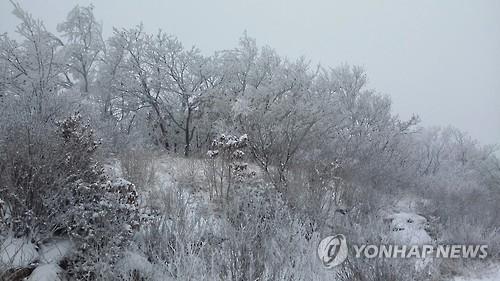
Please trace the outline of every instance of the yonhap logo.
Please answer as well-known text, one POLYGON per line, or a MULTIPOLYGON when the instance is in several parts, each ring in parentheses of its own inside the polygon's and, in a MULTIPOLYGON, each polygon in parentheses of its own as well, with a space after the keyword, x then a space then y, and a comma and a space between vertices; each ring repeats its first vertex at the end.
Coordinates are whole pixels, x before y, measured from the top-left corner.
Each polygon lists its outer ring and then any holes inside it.
MULTIPOLYGON (((424 259, 429 257, 433 258, 456 259, 461 258, 466 259, 470 258, 485 259, 488 255, 488 245, 445 245, 441 244, 435 245, 398 245, 382 244, 378 245, 374 244, 359 244, 353 243, 349 245, 352 246, 355 254, 352 258, 363 258, 367 259, 380 258, 395 258, 412 259, 410 258, 424 259)), ((336 266, 344 262, 348 254, 348 247, 346 237, 340 233, 336 235, 329 236, 320 241, 317 251, 318 256, 322 263, 327 269, 331 269, 336 266)))
POLYGON ((329 236, 325 238, 319 243, 318 250, 318 256, 321 261, 326 268, 330 269, 342 263, 347 257, 348 251, 347 242, 345 236, 341 234, 337 234, 339 235, 329 236))

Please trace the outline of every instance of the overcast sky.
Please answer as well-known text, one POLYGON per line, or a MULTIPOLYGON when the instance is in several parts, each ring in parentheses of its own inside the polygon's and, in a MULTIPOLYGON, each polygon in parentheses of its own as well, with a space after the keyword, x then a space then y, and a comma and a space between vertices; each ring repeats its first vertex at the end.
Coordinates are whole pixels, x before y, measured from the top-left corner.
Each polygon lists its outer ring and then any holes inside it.
MULTIPOLYGON (((106 37, 110 35, 113 27, 131 27, 142 22, 148 31, 154 32, 159 28, 179 37, 186 45, 195 45, 207 53, 217 50, 234 48, 245 29, 250 36, 257 38, 258 45, 269 45, 283 55, 294 58, 304 55, 315 64, 319 62, 327 67, 347 63, 363 66, 369 75, 369 87, 392 97, 394 112, 407 119, 413 113, 420 115, 424 125, 452 125, 466 131, 483 143, 500 143, 500 1, 465 1, 451 0, 429 1, 387 1, 239 0, 126 1, 122 0, 81 1, 69 0, 20 0, 20 4, 35 16, 43 20, 51 31, 55 31, 55 26, 64 19, 68 11, 75 5, 94 4, 96 17, 103 22, 106 37)), ((0 0, 0 32, 13 32, 18 22, 11 13, 12 7, 8 0, 0 0)))

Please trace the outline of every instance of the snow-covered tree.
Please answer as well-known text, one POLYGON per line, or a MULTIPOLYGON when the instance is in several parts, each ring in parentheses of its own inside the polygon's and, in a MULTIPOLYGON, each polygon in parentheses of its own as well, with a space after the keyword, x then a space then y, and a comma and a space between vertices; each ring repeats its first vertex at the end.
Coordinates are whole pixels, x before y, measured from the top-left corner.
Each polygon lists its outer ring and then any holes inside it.
POLYGON ((64 48, 65 55, 65 59, 71 71, 71 74, 82 83, 82 89, 85 93, 89 92, 96 66, 97 63, 104 50, 105 46, 102 37, 102 26, 95 18, 93 12, 94 6, 81 7, 77 5, 69 13, 65 21, 57 26, 57 29, 67 41, 64 48))
POLYGON ((62 63, 60 51, 63 44, 55 35, 47 31, 43 23, 39 20, 34 19, 31 15, 22 9, 18 4, 14 4, 14 9, 13 14, 22 21, 17 27, 17 32, 22 39, 21 43, 9 38, 6 33, 0 36, 0 58, 3 62, 5 75, 3 79, 4 94, 20 97, 25 103, 27 110, 34 114, 45 114, 45 119, 54 113, 48 111, 47 107, 51 106, 54 96, 56 96, 61 86, 67 86, 67 81, 64 79, 66 70, 66 66, 62 63))
POLYGON ((225 58, 228 71, 227 84, 225 89, 228 102, 233 101, 231 122, 235 129, 248 134, 251 152, 257 162, 270 177, 278 187, 286 182, 286 173, 298 152, 312 135, 320 118, 321 113, 320 102, 316 93, 311 90, 313 75, 304 59, 300 59, 294 62, 283 59, 273 50, 268 47, 258 50, 254 40, 245 35, 241 40, 240 48, 227 54, 225 58))
POLYGON ((114 55, 106 62, 115 66, 116 71, 113 82, 113 87, 117 92, 126 96, 122 98, 122 111, 136 112, 145 109, 150 111, 160 131, 165 147, 176 149, 177 142, 184 143, 184 154, 188 155, 191 148, 191 142, 195 133, 196 127, 195 123, 200 118, 209 93, 213 90, 219 81, 210 74, 211 60, 203 57, 197 49, 185 49, 181 43, 174 37, 168 35, 161 31, 155 36, 144 33, 142 26, 133 29, 125 30, 115 30, 115 34, 110 41, 110 53, 114 55), (184 136, 180 139, 178 135, 184 136))
POLYGON ((160 131, 160 141, 163 147, 170 149, 170 133, 167 120, 167 115, 163 110, 164 99, 161 95, 162 81, 163 78, 151 55, 151 43, 155 39, 143 31, 143 27, 141 25, 131 29, 114 30, 114 34, 109 40, 109 46, 104 68, 112 75, 107 80, 111 91, 116 98, 115 104, 118 109, 113 113, 119 121, 125 120, 131 124, 134 120, 135 113, 144 109, 149 110, 156 126, 160 131))

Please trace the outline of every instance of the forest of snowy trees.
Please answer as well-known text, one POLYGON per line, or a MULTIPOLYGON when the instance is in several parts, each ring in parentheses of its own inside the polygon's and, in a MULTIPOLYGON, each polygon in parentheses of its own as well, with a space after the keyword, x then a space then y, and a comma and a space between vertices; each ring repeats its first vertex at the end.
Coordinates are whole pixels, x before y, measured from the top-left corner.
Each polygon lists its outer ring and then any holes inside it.
POLYGON ((102 26, 94 16, 92 6, 76 6, 54 32, 46 29, 43 23, 15 3, 12 11, 19 20, 16 34, 0 34, 0 280, 194 280, 443 280, 459 273, 462 268, 494 262, 500 258, 500 161, 495 155, 495 147, 481 145, 465 133, 453 128, 424 128, 417 116, 404 121, 391 112, 391 99, 366 87, 367 75, 360 67, 345 65, 333 68, 311 65, 306 58, 288 59, 244 33, 236 47, 207 55, 194 47, 185 46, 175 37, 163 31, 147 34, 142 25, 114 28, 112 36, 103 39, 102 26), (415 260, 387 260, 367 261, 350 259, 334 271, 324 269, 315 254, 320 238, 342 232, 351 241, 370 241, 374 243, 402 242, 402 235, 417 243, 489 244, 487 261, 463 260, 431 260, 418 267, 415 260), (406 212, 426 220, 420 229, 406 233, 404 227, 393 228, 386 213, 402 214, 401 204, 406 212), (50 253, 58 244, 65 247, 59 256, 50 253), (418 232, 422 240, 412 240, 418 232))

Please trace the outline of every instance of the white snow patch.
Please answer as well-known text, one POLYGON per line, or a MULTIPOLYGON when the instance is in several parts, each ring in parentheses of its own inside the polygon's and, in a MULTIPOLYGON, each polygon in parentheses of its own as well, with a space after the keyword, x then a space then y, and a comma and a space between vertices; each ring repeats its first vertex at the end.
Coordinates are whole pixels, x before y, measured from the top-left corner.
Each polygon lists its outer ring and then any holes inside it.
POLYGON ((125 187, 131 185, 132 185, 132 183, 122 178, 114 178, 111 183, 112 187, 116 188, 125 187))
POLYGON ((4 242, 0 246, 0 266, 19 267, 26 266, 28 265, 38 258, 38 253, 35 245, 30 242, 26 239, 7 237, 4 242))
POLYGON ((426 218, 419 215, 418 214, 401 212, 390 215, 385 218, 390 220, 390 237, 396 242, 408 245, 419 245, 431 243, 432 239, 426 231, 425 228, 427 222, 426 218))
POLYGON ((118 178, 123 177, 123 172, 120 163, 120 161, 116 159, 112 159, 110 163, 102 165, 104 166, 104 170, 106 174, 113 178, 118 178))
POLYGON ((149 274, 149 273, 153 272, 153 266, 147 259, 147 258, 136 252, 132 251, 127 251, 124 256, 120 263, 121 268, 125 269, 128 271, 136 270, 142 273, 145 273, 149 274))
POLYGON ((72 251, 73 247, 73 243, 68 240, 59 240, 46 244, 42 245, 40 251, 40 261, 46 263, 58 263, 72 251))
POLYGON ((140 276, 147 280, 158 281, 166 281, 171 280, 168 275, 168 272, 164 271, 161 265, 155 265, 150 262, 140 253, 133 251, 127 251, 124 256, 117 265, 117 268, 123 280, 129 280, 131 272, 136 271, 140 274, 140 276))
POLYGON ((31 274, 26 280, 29 281, 61 281, 66 280, 61 277, 63 272, 62 268, 61 268, 56 264, 51 264, 44 264, 40 265, 37 267, 35 269, 31 274))

